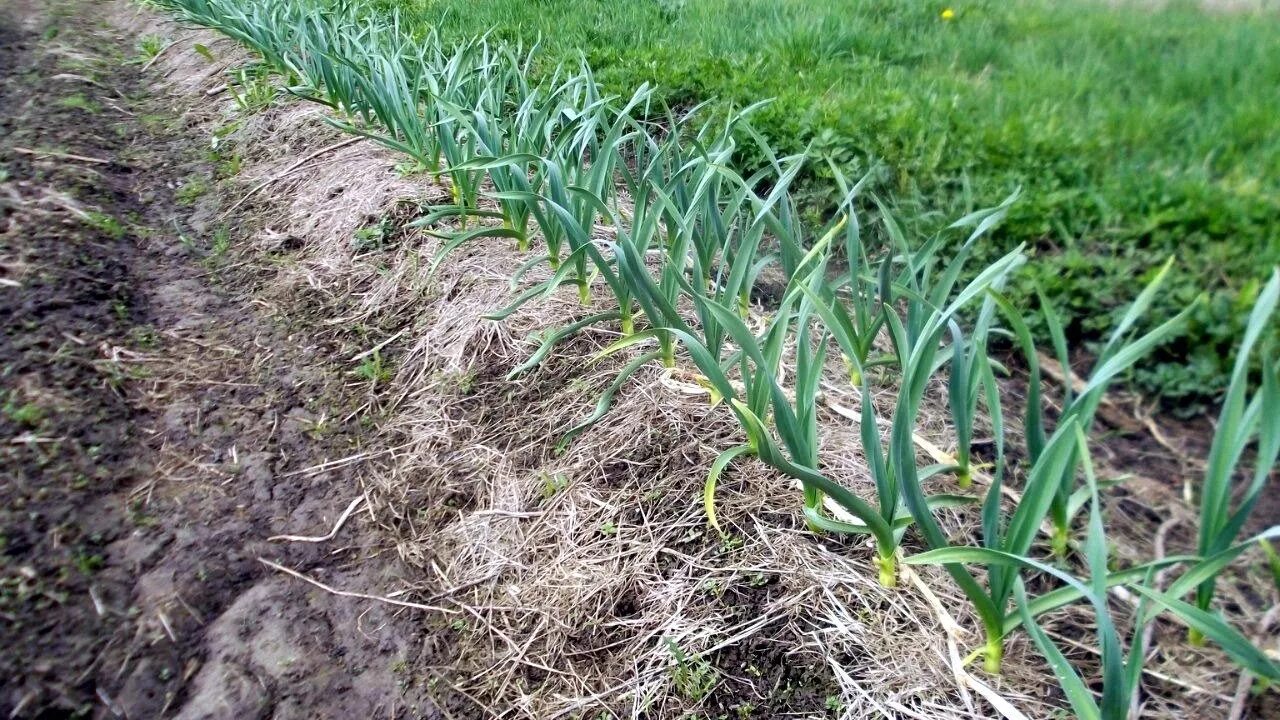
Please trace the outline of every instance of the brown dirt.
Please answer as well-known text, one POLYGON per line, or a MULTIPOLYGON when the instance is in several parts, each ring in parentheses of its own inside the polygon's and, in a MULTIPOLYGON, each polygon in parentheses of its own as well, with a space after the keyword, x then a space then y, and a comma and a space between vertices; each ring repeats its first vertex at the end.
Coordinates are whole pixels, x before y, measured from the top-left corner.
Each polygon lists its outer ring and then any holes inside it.
POLYGON ((377 413, 369 383, 350 376, 349 349, 319 339, 311 321, 218 287, 233 263, 211 234, 191 231, 192 218, 211 213, 197 189, 215 173, 198 138, 185 132, 174 108, 149 95, 132 55, 135 40, 105 24, 101 3, 5 3, 0 21, 0 313, 5 327, 0 346, 0 477, 0 717, 256 718, 440 717, 404 669, 424 662, 421 632, 409 611, 330 594, 264 566, 266 557, 338 588, 377 589, 397 579, 399 567, 377 542, 364 512, 358 512, 331 544, 268 542, 276 533, 324 534, 361 489, 366 462, 311 472, 310 466, 363 452, 377 413))

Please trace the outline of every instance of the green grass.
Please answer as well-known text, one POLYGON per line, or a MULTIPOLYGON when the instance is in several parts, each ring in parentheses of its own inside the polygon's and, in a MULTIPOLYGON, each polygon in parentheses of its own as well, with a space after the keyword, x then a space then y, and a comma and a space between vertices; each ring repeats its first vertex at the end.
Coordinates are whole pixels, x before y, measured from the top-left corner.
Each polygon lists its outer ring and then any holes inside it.
MULTIPOLYGON (((1026 240, 1038 256, 1013 296, 1033 304, 1032 284, 1038 282, 1064 318, 1070 338, 1085 342, 1103 337, 1125 304, 1171 253, 1179 260, 1151 320, 1167 319, 1207 287, 1211 300, 1197 313, 1184 340, 1164 348, 1135 378, 1139 386, 1188 408, 1225 388, 1231 348, 1268 266, 1280 263, 1280 69, 1280 14, 1208 14, 1178 2, 1161 11, 1096 3, 1040 0, 903 3, 898 0, 686 0, 636 0, 623 4, 584 0, 382 0, 374 5, 398 8, 410 22, 457 40, 490 30, 499 38, 541 43, 543 73, 584 53, 600 80, 613 91, 628 92, 643 82, 657 84, 660 98, 680 108, 712 100, 712 112, 775 97, 752 121, 781 151, 832 157, 853 173, 878 165, 884 170, 874 189, 889 199, 912 230, 923 233, 971 208, 995 204, 1018 185, 1025 191, 1000 231, 978 250, 985 262, 1026 240), (940 17, 945 8, 954 7, 954 20, 940 17)), ((801 189, 808 206, 819 210, 829 203, 831 183, 811 175, 801 189)))

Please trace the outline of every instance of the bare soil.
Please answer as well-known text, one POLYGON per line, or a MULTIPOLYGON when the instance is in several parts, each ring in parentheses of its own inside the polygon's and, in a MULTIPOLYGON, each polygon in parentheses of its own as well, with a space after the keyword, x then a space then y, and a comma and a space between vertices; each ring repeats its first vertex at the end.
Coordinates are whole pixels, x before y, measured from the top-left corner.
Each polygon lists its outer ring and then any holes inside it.
POLYGON ((134 42, 103 21, 104 3, 7 2, 0 11, 0 311, 4 326, 0 360, 0 717, 255 718, 442 717, 406 673, 426 657, 413 611, 332 594, 262 564, 266 558, 334 587, 372 588, 398 577, 398 564, 375 540, 365 513, 357 511, 331 543, 269 542, 277 534, 323 535, 362 489, 360 461, 314 471, 309 468, 370 450, 369 384, 353 377, 340 349, 317 341, 308 321, 219 286, 231 262, 190 224, 209 209, 193 189, 215 173, 196 137, 183 132, 176 110, 147 92, 134 42))

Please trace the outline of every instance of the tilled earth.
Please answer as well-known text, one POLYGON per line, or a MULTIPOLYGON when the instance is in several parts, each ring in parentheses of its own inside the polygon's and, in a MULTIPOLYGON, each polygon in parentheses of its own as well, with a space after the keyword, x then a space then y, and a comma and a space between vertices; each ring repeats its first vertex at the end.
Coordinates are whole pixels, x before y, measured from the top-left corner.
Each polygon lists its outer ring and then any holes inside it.
POLYGON ((212 176, 201 142, 181 130, 180 111, 148 93, 136 43, 105 21, 106 2, 12 0, 0 8, 0 351, 0 717, 256 718, 442 717, 404 672, 426 662, 414 611, 333 594, 260 562, 266 558, 335 588, 369 589, 392 582, 398 566, 373 540, 365 513, 357 511, 328 544, 268 540, 277 534, 324 535, 360 493, 360 461, 315 466, 368 452, 370 391, 302 319, 218 286, 225 248, 187 228, 199 203, 190 178, 212 176))

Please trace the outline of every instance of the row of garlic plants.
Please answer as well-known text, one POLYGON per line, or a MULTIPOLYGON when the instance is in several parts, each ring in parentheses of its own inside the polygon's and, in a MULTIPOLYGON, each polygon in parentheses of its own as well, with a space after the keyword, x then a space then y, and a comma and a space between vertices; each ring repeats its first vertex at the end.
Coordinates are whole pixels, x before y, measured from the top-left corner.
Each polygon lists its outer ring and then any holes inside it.
MULTIPOLYGON (((714 526, 714 484, 735 459, 750 455, 803 486, 803 514, 815 532, 870 534, 882 584, 895 585, 899 561, 941 564, 971 602, 987 640, 976 652, 989 672, 999 672, 1006 635, 1023 627, 1050 662, 1080 717, 1125 718, 1142 676, 1144 626, 1163 614, 1185 624, 1196 641, 1211 639, 1244 668, 1261 678, 1280 679, 1280 666, 1212 610, 1214 579, 1253 542, 1280 534, 1278 527, 1240 543, 1238 538, 1280 451, 1280 386, 1275 348, 1258 345, 1280 297, 1280 268, 1261 294, 1243 342, 1199 496, 1202 514, 1198 552, 1113 571, 1087 438, 1108 383, 1178 332, 1190 311, 1138 333, 1168 265, 1141 291, 1097 357, 1081 389, 1068 388, 1051 424, 1040 388, 1039 356, 1023 310, 1008 302, 1001 289, 1028 258, 1022 247, 975 273, 965 267, 974 240, 993 229, 1015 198, 968 216, 920 246, 911 246, 884 205, 879 206, 887 243, 865 243, 853 202, 870 193, 831 166, 842 200, 835 218, 815 231, 805 222, 789 189, 805 158, 776 156, 749 124, 750 108, 727 118, 703 119, 698 107, 679 115, 654 106, 646 86, 626 98, 605 94, 585 64, 533 76, 537 53, 482 38, 450 47, 433 34, 415 35, 393 14, 371 14, 335 0, 151 0, 191 22, 221 31, 258 53, 288 93, 332 108, 328 122, 404 154, 451 188, 451 203, 431 209, 414 223, 442 240, 433 267, 465 243, 507 241, 529 256, 511 280, 513 300, 489 316, 498 320, 569 285, 594 312, 545 336, 513 376, 533 370, 564 340, 592 325, 614 325, 621 335, 599 355, 631 354, 588 418, 565 430, 563 445, 603 417, 628 378, 647 364, 691 362, 714 403, 724 403, 740 423, 747 442, 724 452, 711 467, 703 498, 714 526), (869 500, 823 471, 818 418, 831 351, 841 354, 849 390, 861 396, 860 433, 876 492, 869 500), (1094 608, 1104 675, 1100 693, 1093 692, 1037 623, 1042 613, 1084 601, 1094 608), (1004 366, 988 352, 993 336, 1010 343, 1029 368, 1024 462, 1010 467, 998 377, 1004 366), (956 441, 954 462, 920 467, 915 429, 929 386, 944 377, 956 441), (949 538, 934 517, 939 508, 978 504, 982 530, 973 543, 949 538), (1120 584, 1142 597, 1126 653, 1106 598, 1120 584), (895 381, 898 395, 883 439, 871 394, 873 377, 895 381), (979 412, 992 418, 995 450, 988 467, 979 466, 970 450, 979 412), (770 159, 764 169, 746 177, 734 169, 735 150, 746 141, 770 159), (781 291, 764 313, 752 311, 753 296, 765 272, 780 278, 781 291), (929 494, 925 488, 951 476, 962 491, 980 474, 986 486, 984 494, 929 494), (930 550, 907 557, 902 541, 912 527, 930 550), (1249 448, 1255 464, 1243 493, 1232 491, 1249 448), (1056 579, 1058 588, 1029 598, 1030 577, 1056 579), (1019 480, 1019 501, 1002 501, 1002 485, 1019 480), (1160 569, 1179 570, 1163 591, 1153 580, 1160 569)), ((1047 302, 1041 305, 1059 363, 1070 368, 1066 336, 1047 302)))

